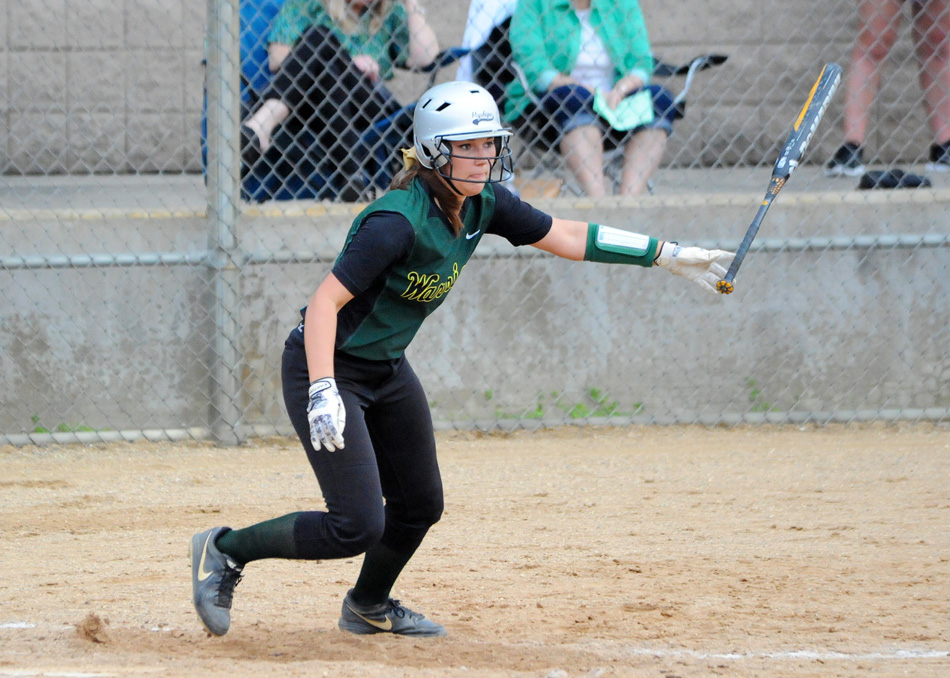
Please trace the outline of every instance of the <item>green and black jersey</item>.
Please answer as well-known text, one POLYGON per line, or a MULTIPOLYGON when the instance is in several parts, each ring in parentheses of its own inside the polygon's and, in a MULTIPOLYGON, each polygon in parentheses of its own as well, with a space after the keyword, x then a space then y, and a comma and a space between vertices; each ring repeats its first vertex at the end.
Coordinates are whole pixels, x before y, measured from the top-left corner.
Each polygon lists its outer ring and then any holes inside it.
POLYGON ((441 305, 472 255, 482 236, 492 234, 504 237, 515 246, 532 244, 543 238, 551 228, 551 217, 525 203, 497 184, 488 184, 479 195, 465 200, 462 210, 463 231, 456 236, 433 200, 425 184, 417 177, 406 190, 391 191, 370 205, 354 220, 341 253, 334 264, 333 273, 354 297, 338 314, 336 349, 352 356, 372 360, 392 360, 401 356, 427 316, 441 305))

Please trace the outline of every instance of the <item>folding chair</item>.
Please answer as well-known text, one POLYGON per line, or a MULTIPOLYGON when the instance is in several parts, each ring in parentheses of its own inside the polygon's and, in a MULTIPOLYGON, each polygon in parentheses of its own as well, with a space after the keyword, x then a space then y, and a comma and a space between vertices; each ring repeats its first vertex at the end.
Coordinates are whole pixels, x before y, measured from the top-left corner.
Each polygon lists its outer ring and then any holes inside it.
MULTIPOLYGON (((521 120, 517 128, 525 143, 517 159, 518 163, 532 167, 535 178, 544 173, 546 168, 553 166, 560 170, 562 165, 558 150, 560 135, 541 108, 538 98, 531 92, 524 74, 516 62, 512 62, 509 67, 523 83, 532 100, 531 106, 521 120)), ((659 77, 686 76, 683 86, 676 95, 659 105, 674 109, 673 120, 685 118, 687 95, 696 73, 724 63, 727 59, 727 55, 709 54, 697 56, 683 65, 674 65, 659 60, 655 61, 653 75, 659 77)), ((611 181, 618 183, 624 148, 607 144, 604 155, 606 174, 611 181)), ((558 172, 566 190, 576 194, 580 192, 569 173, 558 172)), ((648 183, 648 191, 654 193, 654 183, 652 179, 648 183)))

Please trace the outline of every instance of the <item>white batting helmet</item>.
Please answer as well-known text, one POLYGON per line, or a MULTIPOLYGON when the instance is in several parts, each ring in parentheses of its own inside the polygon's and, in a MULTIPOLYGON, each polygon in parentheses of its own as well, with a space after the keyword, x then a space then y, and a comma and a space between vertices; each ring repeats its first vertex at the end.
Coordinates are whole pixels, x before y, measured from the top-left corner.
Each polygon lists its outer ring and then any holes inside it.
POLYGON ((512 131, 502 125, 498 107, 492 96, 483 88, 473 83, 461 81, 454 81, 436 85, 425 92, 416 105, 413 124, 414 144, 418 160, 425 168, 438 169, 450 163, 452 155, 450 145, 444 142, 484 138, 495 138, 497 154, 491 161, 490 182, 506 181, 512 176, 511 153, 508 141, 512 131))

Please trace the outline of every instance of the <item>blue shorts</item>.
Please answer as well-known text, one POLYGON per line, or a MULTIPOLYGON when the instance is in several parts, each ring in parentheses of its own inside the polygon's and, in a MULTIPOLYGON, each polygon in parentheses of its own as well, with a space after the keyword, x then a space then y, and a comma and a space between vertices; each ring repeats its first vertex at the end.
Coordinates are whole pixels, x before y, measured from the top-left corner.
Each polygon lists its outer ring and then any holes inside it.
POLYGON ((558 132, 559 137, 574 129, 586 125, 596 125, 613 138, 622 141, 643 129, 663 129, 668 135, 672 134, 673 120, 679 116, 673 102, 673 96, 668 90, 658 85, 649 85, 646 89, 650 91, 653 99, 654 119, 651 123, 626 131, 613 130, 593 109, 594 94, 585 87, 578 85, 565 85, 545 93, 540 100, 540 106, 558 132))

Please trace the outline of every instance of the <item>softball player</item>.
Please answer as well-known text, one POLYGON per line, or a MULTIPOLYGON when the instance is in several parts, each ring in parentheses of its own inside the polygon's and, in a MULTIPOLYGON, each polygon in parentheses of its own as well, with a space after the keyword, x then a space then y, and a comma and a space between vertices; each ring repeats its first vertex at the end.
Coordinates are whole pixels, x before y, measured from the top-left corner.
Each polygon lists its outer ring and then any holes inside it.
POLYGON ((282 368, 283 391, 288 413, 320 484, 327 511, 301 511, 241 529, 215 527, 192 537, 193 600, 200 620, 212 635, 229 631, 232 594, 248 562, 265 558, 317 560, 365 555, 358 579, 343 601, 339 628, 356 634, 389 633, 413 636, 445 636, 445 628, 389 597, 395 581, 443 510, 443 493, 427 396, 403 353, 425 318, 443 302, 482 237, 492 233, 518 246, 531 245, 566 259, 663 267, 715 293, 715 284, 726 272, 732 253, 688 247, 600 225, 554 218, 526 204, 498 184, 511 176, 510 131, 501 126, 497 105, 487 91, 469 82, 450 82, 433 87, 421 97, 414 114, 414 148, 407 153, 407 168, 394 179, 392 190, 357 215, 333 268, 309 300, 301 321, 286 340, 282 368))

